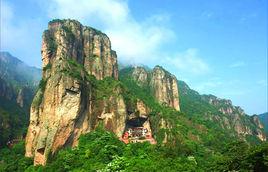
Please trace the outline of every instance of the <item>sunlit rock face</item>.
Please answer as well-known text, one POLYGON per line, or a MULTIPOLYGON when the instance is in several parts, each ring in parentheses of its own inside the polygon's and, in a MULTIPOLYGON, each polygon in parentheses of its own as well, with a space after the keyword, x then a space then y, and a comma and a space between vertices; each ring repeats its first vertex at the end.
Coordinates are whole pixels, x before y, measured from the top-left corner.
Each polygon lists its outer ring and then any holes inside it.
POLYGON ((179 100, 179 95, 177 81, 176 77, 161 67, 159 66, 157 66, 153 69, 152 76, 150 83, 150 87, 152 88, 153 94, 157 100, 161 103, 163 103, 179 111, 180 111, 179 100))
POLYGON ((34 164, 46 164, 47 156, 56 152, 59 148, 70 145, 73 146, 77 145, 79 136, 84 133, 94 130, 100 122, 109 130, 120 136, 124 130, 126 117, 126 109, 120 87, 114 89, 112 96, 105 98, 97 98, 96 89, 88 76, 94 75, 98 81, 106 77, 111 77, 118 80, 118 69, 116 52, 111 49, 111 44, 109 38, 103 33, 92 28, 81 25, 79 22, 72 20, 55 20, 49 23, 48 28, 43 34, 42 45, 42 61, 43 67, 42 80, 31 106, 30 122, 26 139, 26 157, 34 157, 34 164))
POLYGON ((159 66, 156 66, 152 71, 148 71, 143 67, 134 67, 134 68, 131 74, 132 79, 140 86, 142 87, 146 87, 150 89, 152 94, 159 103, 162 104, 166 105, 180 111, 179 98, 177 79, 174 75, 171 74, 163 68, 159 66))

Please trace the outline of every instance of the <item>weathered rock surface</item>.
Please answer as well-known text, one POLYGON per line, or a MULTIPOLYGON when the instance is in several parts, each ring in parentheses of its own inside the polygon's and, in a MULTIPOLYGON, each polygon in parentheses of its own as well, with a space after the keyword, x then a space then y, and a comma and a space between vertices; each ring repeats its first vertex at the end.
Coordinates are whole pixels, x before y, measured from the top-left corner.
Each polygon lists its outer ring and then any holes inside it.
POLYGON ((153 69, 152 76, 150 83, 150 87, 152 88, 153 93, 157 100, 161 103, 167 104, 168 106, 172 107, 177 110, 180 111, 179 100, 179 95, 177 81, 176 77, 161 67, 159 66, 157 66, 153 69))
POLYGON ((258 115, 258 117, 263 126, 264 130, 266 134, 267 137, 268 135, 268 112, 258 115))
POLYGON ((241 107, 233 105, 231 100, 222 99, 215 97, 217 96, 209 95, 203 95, 202 99, 206 101, 210 104, 214 106, 220 112, 225 115, 222 115, 214 116, 214 120, 218 122, 222 125, 222 128, 231 129, 233 128, 237 134, 242 136, 243 137, 247 136, 248 135, 256 135, 260 140, 265 141, 266 139, 265 133, 262 131, 263 127, 259 120, 258 116, 254 115, 251 117, 245 114, 244 110, 241 107), (251 126, 253 125, 254 127, 251 126))
POLYGON ((21 88, 18 93, 17 99, 16 100, 19 106, 22 107, 24 106, 24 102, 23 98, 24 96, 23 91, 21 88))
POLYGON ((145 68, 141 67, 135 67, 132 72, 131 77, 136 81, 138 85, 145 87, 149 87, 153 95, 159 103, 164 104, 177 110, 180 111, 179 100, 179 95, 177 81, 176 77, 161 67, 160 66, 156 66, 152 71, 147 71, 145 68))
MULTIPOLYGON (((26 151, 25 155, 29 157, 34 157, 34 164, 46 164, 48 155, 53 154, 62 147, 69 146, 77 146, 80 135, 94 130, 99 125, 103 125, 106 129, 115 133, 118 137, 122 138, 127 130, 140 128, 147 129, 150 138, 155 143, 152 133, 160 131, 164 134, 162 143, 167 143, 170 139, 168 133, 173 129, 171 123, 172 119, 167 120, 164 116, 149 116, 151 109, 141 100, 134 96, 128 97, 125 89, 118 80, 118 69, 116 52, 111 49, 111 44, 109 38, 103 33, 92 28, 81 25, 79 22, 72 20, 55 20, 49 23, 48 29, 43 33, 42 50, 42 57, 43 67, 42 78, 37 92, 31 106, 31 111, 30 122, 26 139, 26 151)), ((179 114, 180 108, 179 101, 178 82, 176 77, 168 72, 160 66, 156 66, 151 72, 142 67, 135 67, 131 73, 131 78, 137 82, 137 84, 148 89, 158 102, 174 109, 165 108, 179 114)), ((243 111, 240 107, 234 107, 229 100, 222 100, 212 97, 204 97, 197 100, 199 101, 205 101, 206 105, 213 106, 212 110, 218 114, 210 117, 221 124, 222 128, 233 129, 239 134, 245 136, 249 134, 256 135, 261 139, 265 140, 259 128, 251 129, 243 120, 252 125, 252 122, 243 111)), ((260 125, 255 120, 254 125, 260 125)), ((18 103, 22 99, 18 97, 18 103)), ((188 91, 184 90, 187 95, 188 91)), ((194 94, 199 95, 196 91, 194 94)))
POLYGON ((254 124, 259 128, 255 131, 255 134, 261 139, 259 140, 266 141, 267 138, 266 137, 265 131, 264 133, 263 130, 260 129, 264 129, 264 127, 260 120, 259 116, 258 115, 254 115, 250 117, 252 118, 254 124))
POLYGON ((258 116, 257 115, 253 115, 252 118, 253 122, 260 128, 264 128, 258 116))
POLYGON ((42 50, 43 72, 40 87, 32 103, 31 110, 30 123, 26 139, 26 157, 34 157, 34 164, 45 164, 49 154, 53 153, 63 146, 69 145, 73 146, 77 145, 79 136, 96 128, 99 123, 103 123, 104 127, 121 136, 125 128, 126 114, 126 110, 125 103, 122 96, 120 87, 115 87, 112 91, 110 97, 99 97, 97 88, 93 84, 94 79, 90 79, 90 75, 94 75, 96 79, 101 80, 106 77, 118 78, 117 59, 115 51, 111 50, 111 44, 109 38, 104 34, 92 28, 81 25, 79 22, 72 20, 55 20, 49 23, 48 29, 43 33, 42 50))
POLYGON ((149 75, 150 75, 146 70, 145 68, 137 66, 138 67, 135 67, 132 73, 132 78, 136 81, 139 86, 147 86, 149 83, 149 75))
POLYGON ((56 20, 49 23, 48 30, 45 31, 43 35, 42 50, 41 49, 42 55, 43 67, 47 66, 48 64, 56 61, 60 61, 66 59, 72 59, 83 65, 86 70, 88 74, 92 74, 98 79, 102 79, 105 77, 111 76, 117 79, 118 77, 117 57, 115 51, 111 50, 111 44, 109 38, 103 33, 97 30, 90 27, 82 26, 78 21, 70 20, 56 20))

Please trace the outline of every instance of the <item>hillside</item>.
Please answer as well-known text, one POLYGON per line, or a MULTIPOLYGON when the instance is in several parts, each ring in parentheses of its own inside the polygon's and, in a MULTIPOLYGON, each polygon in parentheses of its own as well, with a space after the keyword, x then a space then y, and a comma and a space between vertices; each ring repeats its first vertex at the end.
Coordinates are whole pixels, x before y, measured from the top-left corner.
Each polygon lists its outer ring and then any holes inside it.
MULTIPOLYGON (((231 100, 220 99, 215 96, 211 95, 201 95, 197 92, 189 88, 189 87, 186 83, 182 81, 178 81, 178 87, 180 106, 181 112, 185 113, 186 116, 195 121, 205 125, 209 128, 219 129, 225 132, 229 133, 230 136, 240 137, 238 138, 244 139, 250 142, 257 142, 265 140, 266 138, 263 132, 263 127, 260 123, 258 118, 254 119, 254 118, 244 113, 243 109, 237 106, 233 106, 231 100)), ((145 76, 144 78, 144 73, 148 73, 149 76, 153 70, 152 70, 141 67, 128 67, 120 71, 121 81, 126 82, 129 78, 136 82, 140 86, 152 93, 151 89, 144 83, 148 82, 145 76), (137 77, 137 73, 138 74, 143 77, 137 77)))
POLYGON ((22 138, 26 133, 27 126, 29 119, 29 111, 30 107, 35 91, 41 76, 41 70, 33 67, 28 66, 21 61, 17 58, 12 56, 9 52, 0 52, 0 119, 1 123, 0 128, 0 147, 6 144, 8 140, 11 140, 17 138, 22 138))
POLYGON ((259 140, 265 141, 266 137, 263 131, 263 127, 260 123, 258 118, 251 116, 247 115, 241 107, 237 106, 233 106, 231 100, 221 99, 213 95, 201 95, 197 92, 189 88, 189 87, 184 81, 179 81, 180 96, 181 106, 182 111, 191 116, 193 119, 204 122, 212 126, 216 124, 222 129, 228 132, 232 135, 235 135, 242 139, 245 139, 250 142, 259 142, 259 140))
POLYGON ((162 67, 157 65, 153 69, 142 67, 125 67, 119 71, 116 51, 111 49, 112 45, 108 36, 100 31, 82 24, 75 20, 57 20, 49 22, 48 29, 43 32, 42 41, 42 76, 30 108, 30 117, 25 146, 23 142, 10 149, 0 149, 0 170, 7 171, 143 171, 223 171, 254 170, 260 171, 267 170, 268 147, 264 142, 266 138, 257 116, 250 117, 239 107, 233 106, 230 100, 221 99, 211 95, 201 95, 182 81, 178 81, 175 76, 162 67))

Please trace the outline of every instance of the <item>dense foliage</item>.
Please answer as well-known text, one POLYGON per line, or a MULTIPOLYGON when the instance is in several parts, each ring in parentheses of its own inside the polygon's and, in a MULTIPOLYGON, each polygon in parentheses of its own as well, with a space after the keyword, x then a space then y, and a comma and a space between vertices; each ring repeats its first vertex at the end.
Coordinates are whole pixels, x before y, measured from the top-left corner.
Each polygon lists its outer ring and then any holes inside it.
POLYGON ((6 145, 6 143, 14 138, 19 138, 26 134, 29 117, 26 113, 25 110, 20 107, 15 103, 9 100, 7 100, 2 97, 0 97, 0 148, 6 145))
POLYGON ((34 167, 32 164, 32 159, 24 157, 24 144, 20 143, 16 145, 11 149, 7 148, 0 150, 0 171, 29 171, 52 171, 101 171, 105 172, 122 171, 162 171, 160 172, 169 171, 230 171, 234 170, 238 171, 258 171, 262 172, 268 170, 268 145, 267 143, 257 146, 251 147, 244 142, 233 142, 225 146, 223 152, 219 152, 209 155, 192 150, 196 154, 189 156, 182 152, 184 151, 177 151, 169 147, 158 145, 153 145, 146 143, 125 144, 118 140, 114 134, 106 131, 100 127, 95 131, 82 136, 80 138, 78 147, 72 148, 66 148, 59 151, 56 155, 51 158, 45 167, 39 166, 34 167))
POLYGON ((180 91, 180 94, 187 91, 188 95, 182 98, 180 96, 180 101, 182 112, 178 112, 173 109, 166 106, 158 104, 152 95, 150 89, 145 87, 139 87, 131 78, 132 68, 126 68, 120 71, 120 80, 128 91, 126 91, 128 99, 139 99, 143 101, 146 105, 152 109, 150 116, 152 127, 155 132, 154 134, 158 142, 162 142, 163 136, 166 132, 168 136, 169 143, 175 143, 172 147, 196 147, 196 149, 203 149, 204 147, 215 150, 220 150, 226 144, 232 140, 238 139, 231 134, 233 133, 223 129, 218 124, 212 121, 206 119, 204 115, 210 112, 216 112, 216 109, 207 103, 201 100, 200 96, 195 97, 195 93, 190 92, 187 90, 183 90, 184 87, 179 87, 180 91), (163 131, 163 129, 158 131, 159 122, 162 118, 169 123, 172 129, 163 131))
POLYGON ((27 128, 29 120, 29 111, 33 96, 37 85, 41 76, 41 70, 33 67, 28 66, 18 59, 7 52, 0 52, 0 148, 6 145, 8 141, 21 138, 25 135, 27 128), (21 104, 17 103, 20 99, 21 104), (20 93, 21 98, 18 99, 20 93))
MULTIPOLYGON (((12 149, 6 148, 0 150, 0 171, 102 171, 106 172, 113 171, 216 171, 268 171, 268 143, 254 146, 239 140, 233 135, 233 131, 224 129, 218 124, 207 119, 212 115, 224 115, 218 113, 218 110, 202 99, 200 95, 189 88, 186 84, 179 82, 180 86, 181 113, 163 104, 159 104, 152 95, 152 90, 146 87, 140 87, 130 78, 131 69, 125 69, 121 72, 119 82, 110 77, 99 80, 85 72, 83 66, 72 60, 67 60, 67 66, 72 70, 61 70, 63 74, 73 77, 82 82, 86 81, 94 91, 96 101, 108 98, 114 94, 122 96, 124 99, 130 112, 138 100, 142 100, 151 110, 150 117, 150 121, 153 131, 153 135, 158 144, 154 145, 147 143, 123 144, 114 134, 104 130, 101 126, 96 130, 80 137, 79 144, 76 148, 65 148, 50 157, 45 167, 32 165, 32 159, 24 157, 24 144, 20 143, 14 146, 12 149), (162 119, 170 126, 164 129, 159 128, 162 119), (162 144, 165 139, 169 142, 162 144)), ((45 91, 46 81, 42 80, 39 85, 39 90, 45 91)), ((6 114, 6 112, 0 109, 1 113, 6 114)), ((45 69, 49 70, 50 66, 45 69)), ((11 120, 7 118, 3 120, 11 120)))
MULTIPOLYGON (((212 95, 201 95, 197 92, 189 88, 189 87, 186 83, 182 81, 178 81, 180 96, 180 103, 181 111, 185 113, 192 121, 200 123, 206 126, 208 129, 221 132, 223 133, 222 138, 218 140, 223 140, 228 142, 233 138, 237 138, 239 137, 243 139, 243 137, 240 137, 235 130, 235 125, 234 127, 235 122, 239 119, 242 126, 240 127, 245 126, 255 132, 258 127, 252 120, 253 119, 249 116, 240 112, 238 112, 235 106, 232 114, 225 114, 219 111, 220 108, 230 108, 230 104, 228 106, 223 102, 228 100, 220 99, 212 95), (210 97, 216 98, 219 102, 217 105, 213 105, 208 102, 210 97), (225 121, 229 121, 230 123, 225 124, 225 121)), ((256 135, 248 135, 244 138, 250 143, 255 144, 260 143, 260 141, 256 135)), ((208 135, 207 137, 209 138, 212 136, 208 135)), ((213 133, 212 131, 208 133, 213 133)))
POLYGON ((24 157, 25 149, 24 151, 25 146, 24 142, 17 143, 19 144, 14 145, 12 149, 6 148, 0 149, 0 171, 2 172, 25 171, 27 168, 33 164, 33 162, 31 158, 28 158, 24 157))

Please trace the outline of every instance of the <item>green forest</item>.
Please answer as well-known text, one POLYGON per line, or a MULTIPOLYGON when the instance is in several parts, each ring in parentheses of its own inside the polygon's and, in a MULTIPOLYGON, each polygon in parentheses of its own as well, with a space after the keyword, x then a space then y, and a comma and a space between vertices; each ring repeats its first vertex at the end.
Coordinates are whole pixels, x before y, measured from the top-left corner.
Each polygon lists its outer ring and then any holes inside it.
POLYGON ((268 170, 268 142, 260 143, 255 139, 246 141, 241 140, 234 136, 232 131, 222 129, 218 124, 201 117, 203 113, 216 111, 204 101, 200 101, 198 95, 187 89, 187 85, 180 84, 181 91, 188 91, 186 97, 181 96, 182 102, 182 112, 177 111, 164 105, 159 104, 152 96, 148 88, 138 86, 128 75, 132 69, 123 69, 119 82, 109 77, 102 80, 97 80, 92 76, 87 77, 97 90, 97 97, 109 97, 112 89, 119 87, 121 88, 125 101, 130 104, 140 99, 148 106, 152 109, 150 116, 150 121, 155 133, 153 133, 156 139, 158 144, 154 145, 147 143, 137 143, 125 144, 119 140, 113 133, 106 131, 101 124, 96 130, 81 136, 79 140, 79 145, 73 148, 67 147, 50 156, 46 166, 33 166, 33 159, 24 157, 25 146, 23 141, 15 145, 11 148, 3 148, 0 152, 0 171, 67 171, 97 171, 101 172, 126 171, 204 171, 258 171, 262 172, 268 170), (162 117, 172 125, 171 129, 158 129, 157 124, 162 117), (163 144, 163 138, 166 133, 168 136, 168 142, 163 144), (187 108, 194 104, 195 108, 187 108))
POLYGON ((125 144, 118 140, 114 134, 104 130, 100 127, 96 130, 80 137, 79 146, 73 149, 67 148, 60 150, 55 156, 51 157, 48 163, 45 167, 41 166, 33 166, 32 159, 24 157, 24 142, 15 145, 12 149, 5 148, 0 150, 0 171, 25 171, 29 172, 34 171, 60 171, 101 171, 105 172, 122 171, 167 171, 165 172, 172 171, 268 171, 268 144, 266 143, 255 146, 250 146, 246 143, 241 141, 232 142, 224 146, 222 150, 211 152, 203 152, 192 149, 191 153, 183 148, 178 147, 174 148, 160 145, 152 145, 148 143, 125 144))

